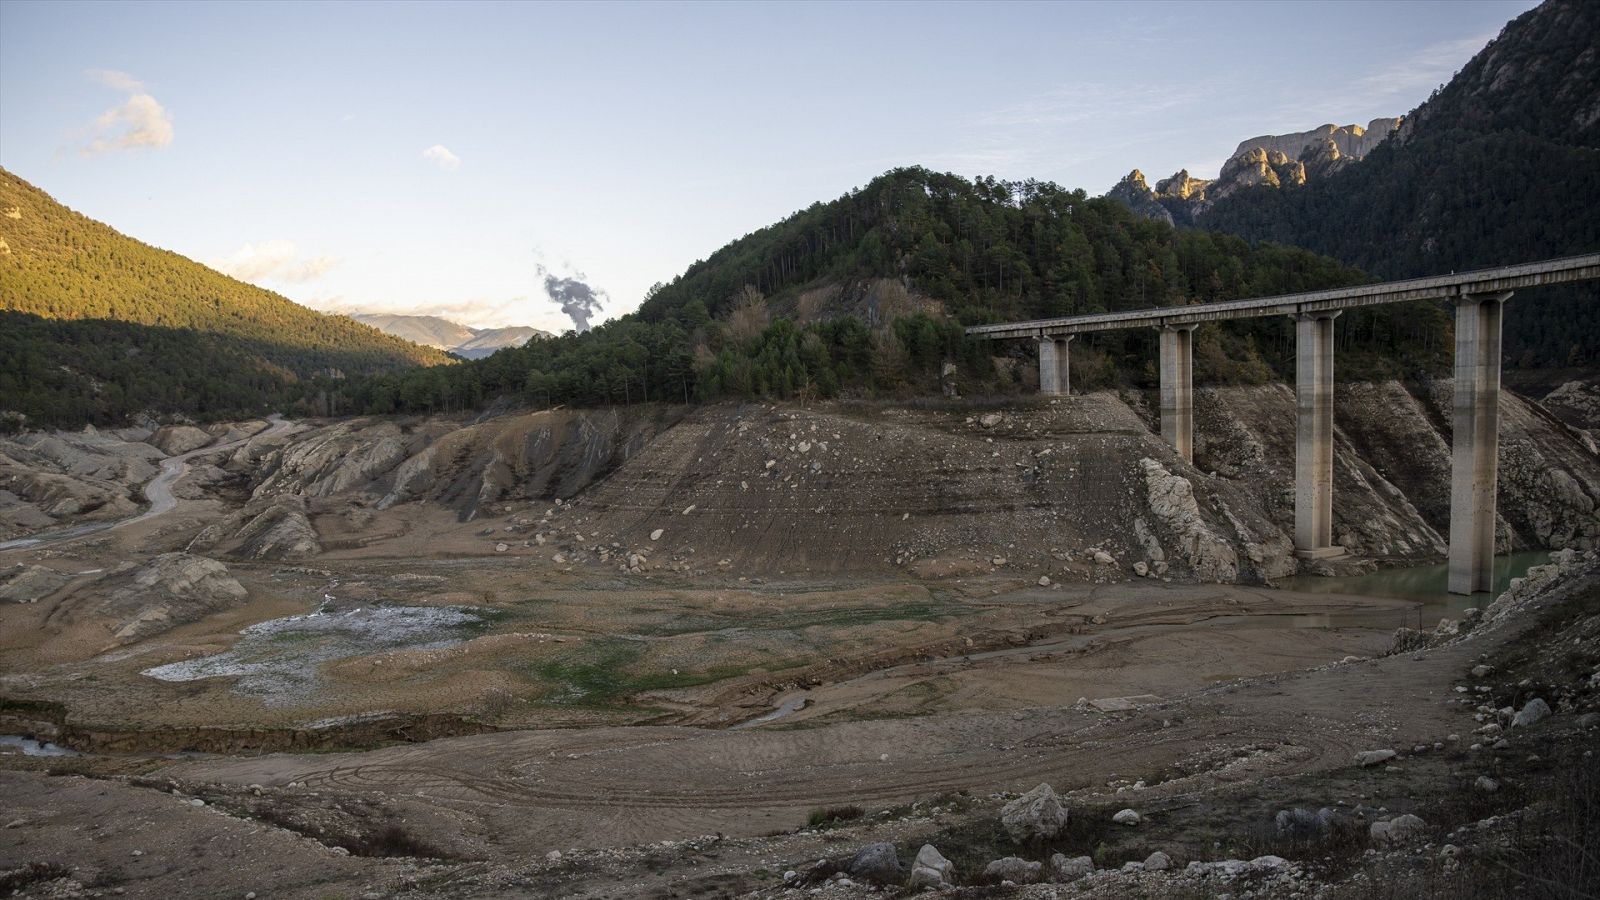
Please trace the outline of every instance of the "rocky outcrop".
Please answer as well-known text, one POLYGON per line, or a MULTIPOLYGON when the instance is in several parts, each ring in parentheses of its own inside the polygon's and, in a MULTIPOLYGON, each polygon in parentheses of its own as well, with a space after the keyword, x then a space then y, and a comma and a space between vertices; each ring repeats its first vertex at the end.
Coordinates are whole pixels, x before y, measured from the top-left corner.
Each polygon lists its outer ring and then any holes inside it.
POLYGON ((202 448, 212 443, 214 439, 212 435, 196 427, 184 425, 169 425, 159 429, 149 438, 149 443, 168 455, 178 455, 202 448))
MULTIPOLYGON (((1334 541, 1360 557, 1390 560, 1440 560, 1446 555, 1449 520, 1451 381, 1439 379, 1425 385, 1393 381, 1335 384, 1334 541)), ((1569 546, 1584 550, 1600 541, 1600 461, 1579 436, 1528 399, 1506 391, 1502 394, 1498 545, 1501 551, 1569 546)), ((1247 499, 1237 506, 1260 509, 1284 535, 1293 533, 1295 412, 1292 388, 1281 385, 1201 389, 1196 392, 1196 467, 1216 474, 1247 499)))
POLYGON ((475 518, 483 505, 507 500, 564 498, 573 496, 637 452, 660 430, 676 421, 681 412, 673 407, 643 406, 626 409, 562 410, 507 415, 464 426, 442 420, 396 422, 391 420, 353 419, 318 428, 289 441, 247 453, 244 447, 229 464, 234 470, 264 472, 252 493, 258 501, 282 496, 319 497, 362 497, 381 509, 412 501, 436 502, 454 508, 464 520, 475 518))
POLYGON ((242 605, 248 598, 247 590, 230 575, 225 565, 217 561, 184 553, 167 553, 156 557, 143 567, 111 579, 107 588, 86 606, 74 609, 73 616, 108 617, 114 643, 125 644, 161 633, 178 625, 195 621, 214 612, 242 605))
POLYGON ((1355 124, 1340 126, 1326 124, 1312 130, 1279 135, 1264 135, 1242 141, 1233 152, 1233 159, 1257 149, 1278 153, 1291 160, 1304 160, 1309 154, 1332 151, 1336 158, 1359 161, 1391 136, 1401 125, 1403 118, 1378 118, 1370 121, 1366 127, 1355 124))
POLYGON ((0 602, 30 603, 37 602, 58 590, 70 580, 71 576, 42 566, 19 564, 7 570, 0 570, 0 602))
POLYGON ((1224 583, 1236 581, 1239 575, 1238 555, 1229 540, 1212 529, 1200 512, 1191 482, 1182 476, 1174 474, 1155 459, 1143 458, 1139 462, 1144 478, 1150 512, 1169 536, 1178 558, 1185 562, 1197 580, 1224 583))
POLYGON ((1111 189, 1106 196, 1121 203, 1143 217, 1163 221, 1170 225, 1174 223, 1173 217, 1157 198, 1156 192, 1151 190, 1142 172, 1135 168, 1111 189))
POLYGON ((121 518, 137 513, 137 488, 156 474, 163 452, 141 440, 143 433, 100 432, 90 428, 80 432, 28 433, 0 439, 0 540, 76 522, 121 518))
POLYGON ((1544 396, 1540 403, 1563 422, 1584 432, 1591 440, 1591 447, 1600 454, 1600 379, 1579 379, 1565 382, 1544 396))
POLYGON ((1262 185, 1277 188, 1292 188, 1305 184, 1309 179, 1322 178, 1362 159, 1398 129, 1401 119, 1382 118, 1373 120, 1366 128, 1358 125, 1336 126, 1329 124, 1310 131, 1279 135, 1266 135, 1242 141, 1225 162, 1215 180, 1193 178, 1186 168, 1150 188, 1137 168, 1106 194, 1144 217, 1177 224, 1195 224, 1220 200, 1247 189, 1262 185))
POLYGON ((288 495, 269 500, 253 502, 219 522, 206 527, 189 544, 188 550, 192 552, 217 552, 223 555, 243 559, 282 560, 304 559, 320 554, 323 549, 317 532, 309 520, 304 498, 288 495))

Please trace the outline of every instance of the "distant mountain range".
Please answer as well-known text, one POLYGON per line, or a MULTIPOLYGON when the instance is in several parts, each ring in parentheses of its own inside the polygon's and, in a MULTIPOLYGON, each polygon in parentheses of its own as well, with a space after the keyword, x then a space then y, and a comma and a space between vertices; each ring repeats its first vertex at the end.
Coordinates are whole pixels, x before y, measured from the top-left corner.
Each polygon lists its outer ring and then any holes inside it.
POLYGON ((498 328, 473 328, 436 316, 369 313, 356 313, 349 317, 386 333, 422 345, 436 348, 471 360, 486 357, 505 347, 520 347, 533 337, 553 337, 551 333, 526 326, 514 326, 498 328))

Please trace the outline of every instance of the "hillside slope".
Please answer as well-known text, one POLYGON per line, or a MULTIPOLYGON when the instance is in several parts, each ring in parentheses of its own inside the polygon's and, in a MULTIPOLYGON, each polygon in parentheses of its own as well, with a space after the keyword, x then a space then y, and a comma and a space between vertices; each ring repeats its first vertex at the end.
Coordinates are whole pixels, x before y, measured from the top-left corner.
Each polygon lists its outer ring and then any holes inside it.
MULTIPOLYGON (((511 395, 533 403, 605 404, 665 399, 909 394, 955 387, 966 392, 1010 392, 1035 387, 1030 347, 965 341, 961 325, 1012 319, 1207 302, 1360 283, 1363 273, 1321 255, 1147 221, 1117 203, 1038 181, 971 180, 918 167, 888 171, 865 186, 729 243, 670 282, 653 287, 637 312, 583 333, 542 340, 448 372, 433 370, 353 384, 346 393, 351 406, 373 413, 437 411, 511 395)), ((1426 305, 1351 311, 1341 318, 1340 359, 1373 375, 1436 372, 1448 342, 1448 320, 1438 308, 1426 305)), ((1293 342, 1287 320, 1264 319, 1201 329, 1196 344, 1196 376, 1210 381, 1260 383, 1291 369, 1293 342)), ((1073 348, 1074 383, 1085 385, 1149 384, 1155 337, 1147 331, 1098 334, 1073 348)))
POLYGON ((71 210, 8 171, 0 170, 0 373, 0 407, 37 425, 114 422, 141 411, 213 416, 257 412, 292 397, 295 383, 320 375, 337 378, 449 361, 442 353, 398 339, 343 317, 324 315, 274 293, 228 277, 182 256, 146 245, 71 210))
MULTIPOLYGON (((1408 116, 1395 138, 1382 143, 1362 162, 1292 189, 1251 188, 1217 201, 1200 224, 1207 229, 1309 248, 1386 277, 1405 277, 1591 252, 1600 247, 1600 210, 1592 200, 1600 194, 1600 5, 1580 0, 1550 0, 1514 20, 1446 86, 1408 116)), ((1507 360, 1523 367, 1600 365, 1600 307, 1591 288, 1545 289, 1523 295, 1505 322, 1507 360)))

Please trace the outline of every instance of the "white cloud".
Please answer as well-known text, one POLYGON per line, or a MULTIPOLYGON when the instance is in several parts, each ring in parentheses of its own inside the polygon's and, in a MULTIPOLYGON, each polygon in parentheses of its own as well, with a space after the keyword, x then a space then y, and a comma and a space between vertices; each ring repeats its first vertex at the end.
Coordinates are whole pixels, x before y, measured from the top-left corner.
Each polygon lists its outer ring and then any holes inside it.
POLYGON ((84 72, 85 76, 115 90, 132 94, 144 92, 144 84, 127 73, 116 70, 98 69, 89 69, 84 72))
POLYGON ((167 147, 173 142, 174 132, 171 113, 152 96, 144 91, 144 84, 121 71, 92 69, 85 72, 86 76, 110 88, 130 94, 125 102, 102 113, 87 130, 88 141, 78 149, 86 156, 115 151, 167 147))
POLYGON ((443 145, 436 144, 424 150, 421 155, 425 159, 436 164, 441 169, 447 171, 456 170, 460 165, 460 159, 451 151, 443 145))
POLYGON ((340 262, 336 257, 320 256, 302 260, 297 259, 298 250, 294 242, 286 240, 269 240, 244 246, 229 255, 208 261, 208 265, 220 272, 245 281, 256 282, 265 280, 289 283, 302 283, 320 277, 340 262))

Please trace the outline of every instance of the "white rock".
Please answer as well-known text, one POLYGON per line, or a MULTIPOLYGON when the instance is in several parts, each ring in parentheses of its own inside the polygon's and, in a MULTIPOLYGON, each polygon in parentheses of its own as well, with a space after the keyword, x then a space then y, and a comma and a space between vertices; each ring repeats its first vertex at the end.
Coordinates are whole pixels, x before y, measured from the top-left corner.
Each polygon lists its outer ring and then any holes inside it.
POLYGON ((926 887, 943 887, 951 884, 951 875, 953 871, 953 864, 939 853, 932 845, 925 844, 918 853, 906 885, 908 889, 915 890, 926 887))
POLYGON ((658 541, 664 535, 664 529, 659 528, 652 531, 650 535, 650 541, 658 541))
POLYGON ((1134 810, 1130 808, 1119 811, 1112 817, 1112 821, 1117 824, 1129 826, 1136 826, 1142 821, 1142 817, 1134 810))
POLYGON ((1551 709, 1543 699, 1535 697, 1528 702, 1513 718, 1511 723, 1512 727, 1526 727, 1534 724, 1551 715, 1551 709))
POLYGON ((1000 823, 1005 830, 1018 844, 1034 840, 1048 840, 1058 836, 1066 826, 1070 817, 1069 809, 1049 784, 1042 783, 1028 792, 1004 805, 1000 812, 1000 823))
POLYGON ((1355 757, 1355 762, 1362 767, 1371 767, 1394 759, 1397 755, 1396 751, 1389 749, 1378 749, 1358 752, 1355 757))

